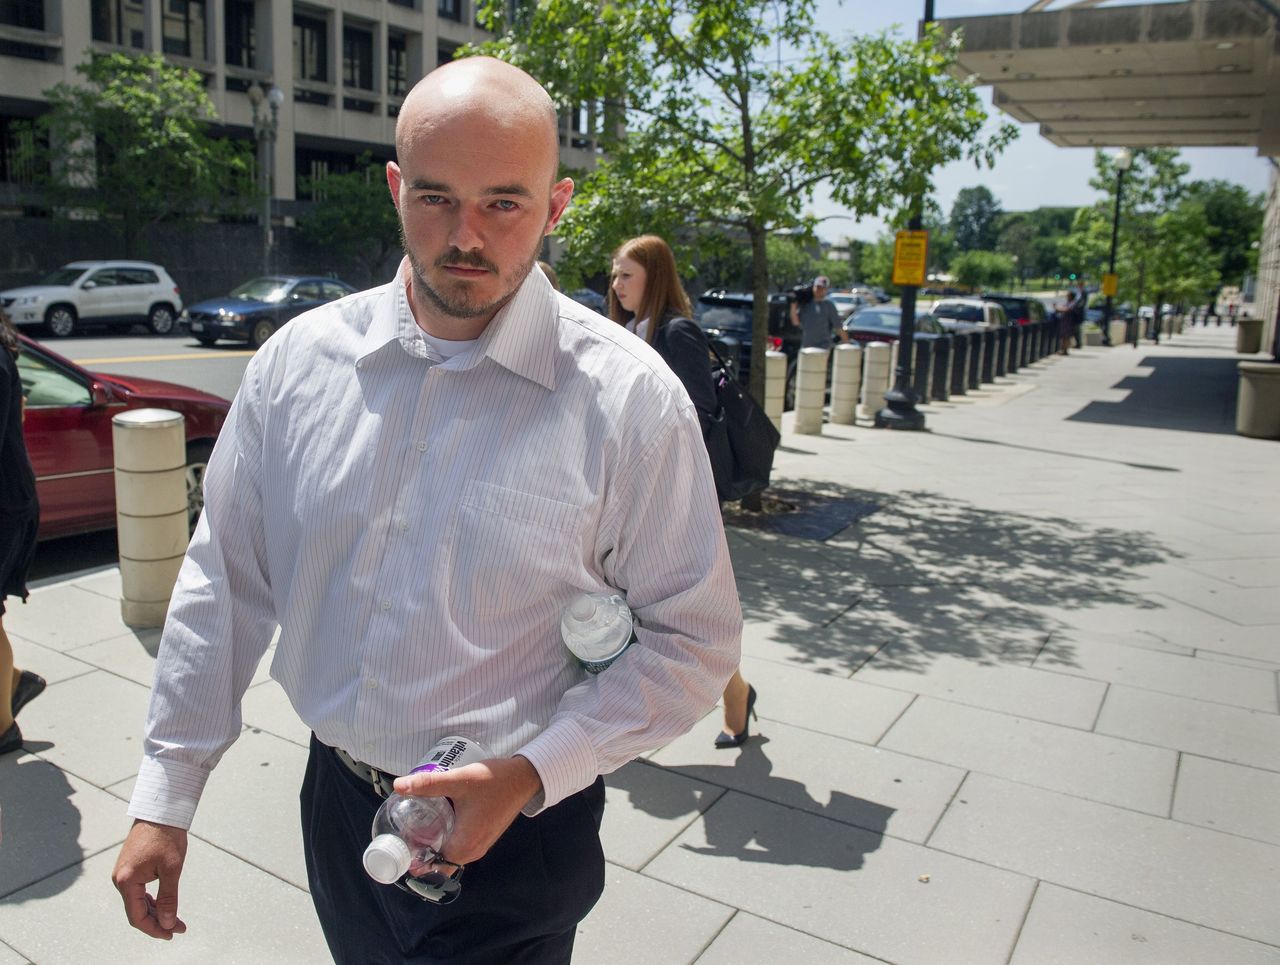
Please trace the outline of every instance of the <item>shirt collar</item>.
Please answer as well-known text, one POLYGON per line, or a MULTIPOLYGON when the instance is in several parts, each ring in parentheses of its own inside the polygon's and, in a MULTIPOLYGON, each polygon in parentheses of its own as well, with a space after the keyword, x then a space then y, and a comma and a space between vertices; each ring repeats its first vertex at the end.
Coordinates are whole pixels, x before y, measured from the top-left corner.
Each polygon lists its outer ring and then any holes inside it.
MULTIPOLYGON (((558 344, 555 333, 559 310, 556 293, 541 271, 531 271, 514 295, 497 313, 482 333, 475 348, 454 360, 460 369, 469 369, 486 357, 517 375, 553 390, 555 386, 555 360, 558 344)), ((398 343, 407 354, 428 359, 432 354, 410 310, 405 283, 409 269, 406 257, 383 298, 379 299, 356 360, 357 364, 392 343, 398 343)))

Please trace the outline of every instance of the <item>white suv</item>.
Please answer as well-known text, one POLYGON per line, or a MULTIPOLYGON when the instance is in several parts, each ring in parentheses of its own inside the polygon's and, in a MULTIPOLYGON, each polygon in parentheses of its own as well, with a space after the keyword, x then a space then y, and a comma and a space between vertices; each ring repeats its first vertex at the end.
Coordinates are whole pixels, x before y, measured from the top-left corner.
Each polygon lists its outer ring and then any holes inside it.
POLYGON ((177 318, 183 307, 178 287, 163 267, 151 263, 136 261, 84 261, 70 263, 49 274, 37 284, 0 292, 0 303, 17 325, 43 325, 49 334, 58 337, 70 336, 81 325, 146 323, 156 335, 167 335, 174 331, 177 318))
POLYGON ((930 311, 946 331, 959 332, 1003 327, 1008 324, 1006 313, 999 303, 979 298, 945 298, 935 302, 930 311))

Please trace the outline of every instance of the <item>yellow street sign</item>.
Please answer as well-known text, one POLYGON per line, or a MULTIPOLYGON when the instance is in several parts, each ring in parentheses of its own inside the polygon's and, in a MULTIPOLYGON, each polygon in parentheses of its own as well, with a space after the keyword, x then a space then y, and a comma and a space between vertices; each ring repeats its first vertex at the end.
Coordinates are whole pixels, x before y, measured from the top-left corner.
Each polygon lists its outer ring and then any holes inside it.
POLYGON ((1102 294, 1107 297, 1115 297, 1118 291, 1118 275, 1111 273, 1104 273, 1102 277, 1101 288, 1102 294))
POLYGON ((896 233, 892 279, 894 286, 922 286, 926 280, 928 232, 903 230, 896 233))

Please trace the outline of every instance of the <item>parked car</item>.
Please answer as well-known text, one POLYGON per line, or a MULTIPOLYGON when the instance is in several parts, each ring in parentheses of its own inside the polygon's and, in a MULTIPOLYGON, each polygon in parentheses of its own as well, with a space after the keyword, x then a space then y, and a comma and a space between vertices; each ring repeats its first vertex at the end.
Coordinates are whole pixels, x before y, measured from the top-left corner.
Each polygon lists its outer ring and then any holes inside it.
POLYGON ((112 417, 127 409, 156 407, 180 412, 185 417, 188 512, 193 525, 203 506, 203 478, 205 465, 231 404, 226 400, 193 388, 144 378, 90 372, 21 334, 17 364, 27 401, 23 435, 36 475, 40 512, 39 538, 44 539, 112 528, 116 525, 112 417))
POLYGON ((847 318, 868 303, 869 299, 855 292, 842 291, 829 293, 827 297, 836 308, 839 315, 842 320, 847 318))
POLYGON ((981 298, 943 298, 933 304, 930 313, 947 331, 962 332, 978 329, 1003 327, 1009 323, 1004 309, 998 302, 985 300, 981 298))
POLYGON ((48 334, 57 337, 66 337, 89 325, 130 325, 145 322, 156 335, 167 335, 174 331, 177 318, 183 307, 179 289, 165 269, 153 263, 137 261, 76 261, 55 270, 35 284, 0 292, 0 302, 18 326, 41 325, 48 334))
POLYGON ((568 293, 569 298, 601 314, 606 314, 607 303, 604 296, 589 288, 580 288, 568 293))
MULTIPOLYGON (((862 308, 847 320, 843 327, 851 341, 866 343, 875 341, 896 342, 900 337, 901 311, 898 306, 886 305, 875 305, 862 308)), ((940 320, 927 313, 921 313, 916 316, 915 339, 935 338, 946 332, 940 320)))
POLYGON ((356 291, 355 287, 339 279, 315 276, 276 275, 256 278, 241 285, 226 296, 200 302, 183 312, 181 322, 202 345, 211 346, 221 339, 249 342, 255 348, 260 347, 277 329, 296 316, 308 310, 356 291))
MULTIPOLYGON (((709 290, 698 298, 694 306, 694 319, 728 362, 734 362, 739 380, 746 384, 750 374, 750 357, 753 340, 753 295, 748 292, 731 292, 724 290, 709 290)), ((794 377, 794 366, 802 339, 801 330, 790 323, 789 302, 786 294, 770 294, 769 300, 768 328, 772 350, 782 351, 788 358, 788 398, 794 377)))
POLYGON ((1010 324, 1026 325, 1044 320, 1047 314, 1044 304, 1038 299, 1027 296, 1019 296, 1001 293, 985 293, 980 296, 983 300, 996 302, 1002 306, 1010 324))

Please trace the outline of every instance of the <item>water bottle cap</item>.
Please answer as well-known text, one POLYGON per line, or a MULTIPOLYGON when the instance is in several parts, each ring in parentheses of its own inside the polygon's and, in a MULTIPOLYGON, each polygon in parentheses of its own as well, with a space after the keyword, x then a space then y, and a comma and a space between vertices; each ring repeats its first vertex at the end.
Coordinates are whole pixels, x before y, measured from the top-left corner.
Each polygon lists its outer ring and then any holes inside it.
POLYGON ((568 611, 575 621, 584 623, 592 621, 596 616, 598 608, 596 598, 588 594, 582 594, 571 603, 568 611))
POLYGON ((395 882, 408 871, 411 861, 411 854, 407 844, 397 835, 385 833, 374 837, 364 852, 363 861, 366 870, 370 877, 382 884, 391 884, 395 882))

